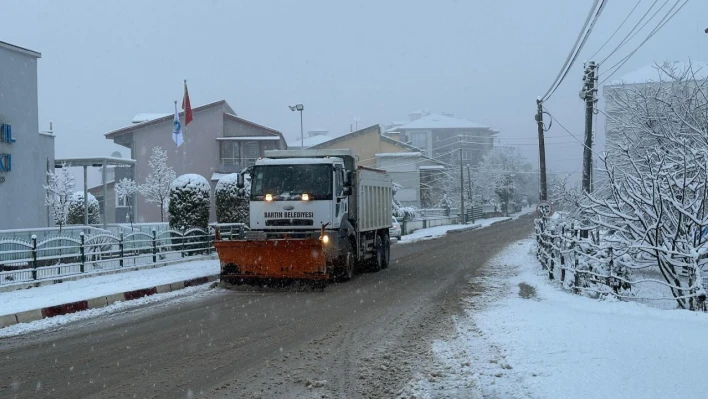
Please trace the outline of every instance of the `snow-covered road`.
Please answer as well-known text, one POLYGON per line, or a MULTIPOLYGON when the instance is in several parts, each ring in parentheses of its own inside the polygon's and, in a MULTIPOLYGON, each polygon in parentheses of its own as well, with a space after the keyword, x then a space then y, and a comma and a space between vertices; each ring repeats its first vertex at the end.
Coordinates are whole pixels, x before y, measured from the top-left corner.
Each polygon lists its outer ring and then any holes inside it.
POLYGON ((487 264, 485 276, 473 281, 473 285, 487 287, 468 301, 467 316, 456 319, 456 334, 437 342, 432 346, 438 362, 430 367, 441 374, 431 382, 427 376, 419 376, 409 385, 409 391, 421 397, 444 397, 535 398, 708 398, 708 386, 705 382, 705 374, 708 369, 708 314, 677 310, 663 310, 636 303, 597 300, 564 292, 548 283, 531 251, 533 240, 525 240, 510 246, 487 264))

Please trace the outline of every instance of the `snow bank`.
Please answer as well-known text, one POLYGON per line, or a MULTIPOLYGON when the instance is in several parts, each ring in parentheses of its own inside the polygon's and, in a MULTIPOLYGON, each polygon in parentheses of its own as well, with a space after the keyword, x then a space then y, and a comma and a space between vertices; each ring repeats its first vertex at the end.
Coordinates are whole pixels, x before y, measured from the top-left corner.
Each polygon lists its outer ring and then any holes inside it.
MULTIPOLYGON (((704 376, 708 361, 708 347, 705 342, 708 325, 708 313, 656 309, 637 303, 601 301, 564 292, 548 284, 532 253, 533 240, 525 240, 510 246, 502 253, 490 261, 486 269, 487 276, 472 282, 476 286, 487 286, 484 293, 469 300, 468 316, 456 321, 457 335, 452 339, 436 342, 433 348, 440 362, 454 368, 444 385, 476 384, 480 394, 486 397, 599 398, 631 397, 636 398, 703 398, 707 396, 704 376)), ((424 397, 440 393, 441 386, 415 382, 411 383, 424 397)))

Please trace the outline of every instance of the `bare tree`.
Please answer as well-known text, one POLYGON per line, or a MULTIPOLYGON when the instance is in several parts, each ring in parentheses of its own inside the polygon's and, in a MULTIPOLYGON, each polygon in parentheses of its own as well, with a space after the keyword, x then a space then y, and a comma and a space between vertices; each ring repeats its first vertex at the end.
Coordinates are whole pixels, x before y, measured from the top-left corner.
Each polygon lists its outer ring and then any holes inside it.
POLYGON ((131 225, 131 231, 133 226, 133 216, 132 205, 131 201, 132 197, 138 190, 136 183, 131 179, 123 178, 115 184, 115 189, 116 195, 120 198, 125 198, 126 204, 129 209, 129 221, 131 225))
POLYGON ((612 128, 608 143, 608 155, 604 160, 606 180, 602 187, 579 202, 581 214, 594 224, 607 230, 606 239, 615 252, 621 254, 617 261, 629 257, 632 268, 657 267, 681 308, 693 308, 693 299, 699 292, 703 293, 700 264, 706 252, 708 217, 706 210, 708 203, 708 88, 705 79, 698 80, 691 69, 680 71, 661 66, 658 82, 615 87, 607 93, 608 99, 616 108, 607 115, 612 128), (689 271, 690 276, 687 282, 682 282, 679 273, 681 269, 689 271))
POLYGON ((175 179, 176 175, 173 169, 167 165, 167 152, 160 147, 153 147, 151 156, 149 161, 150 173, 146 179, 145 183, 140 185, 138 190, 145 198, 148 203, 156 203, 160 208, 160 212, 161 222, 163 222, 167 203, 169 197, 170 185, 175 179))
POLYGON ((47 172, 48 178, 48 183, 43 186, 46 192, 45 197, 45 204, 49 209, 51 215, 58 226, 61 235, 62 228, 67 222, 69 211, 70 201, 74 192, 75 178, 70 172, 66 164, 62 164, 62 166, 58 173, 47 172))

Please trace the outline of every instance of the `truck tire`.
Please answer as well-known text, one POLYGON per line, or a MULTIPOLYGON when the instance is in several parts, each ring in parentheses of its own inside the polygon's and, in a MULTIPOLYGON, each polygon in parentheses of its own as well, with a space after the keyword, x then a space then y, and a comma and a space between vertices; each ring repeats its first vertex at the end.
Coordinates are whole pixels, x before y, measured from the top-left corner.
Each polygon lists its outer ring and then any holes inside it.
POLYGON ((342 262, 342 273, 340 278, 344 281, 348 281, 353 277, 354 273, 354 266, 355 262, 353 254, 350 250, 344 256, 342 262))
POLYGON ((382 236, 383 248, 382 269, 387 269, 390 263, 390 240, 389 236, 384 234, 382 236))
POLYGON ((333 272, 333 276, 335 280, 342 281, 346 281, 350 280, 353 276, 355 267, 355 260, 352 249, 350 245, 345 245, 344 250, 344 254, 337 259, 333 272))
POLYGON ((372 271, 377 272, 383 268, 384 250, 383 240, 382 240, 380 235, 377 235, 374 242, 374 255, 371 260, 371 267, 372 271))

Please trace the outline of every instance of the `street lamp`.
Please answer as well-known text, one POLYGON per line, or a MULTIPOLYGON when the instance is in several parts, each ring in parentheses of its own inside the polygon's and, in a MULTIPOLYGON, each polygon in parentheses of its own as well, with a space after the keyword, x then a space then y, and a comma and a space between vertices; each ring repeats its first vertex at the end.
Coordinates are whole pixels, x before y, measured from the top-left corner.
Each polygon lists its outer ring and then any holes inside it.
POLYGON ((293 106, 289 106, 290 110, 294 112, 294 111, 298 111, 300 112, 301 126, 301 149, 304 149, 304 140, 303 121, 302 112, 304 108, 303 104, 298 104, 293 106))

